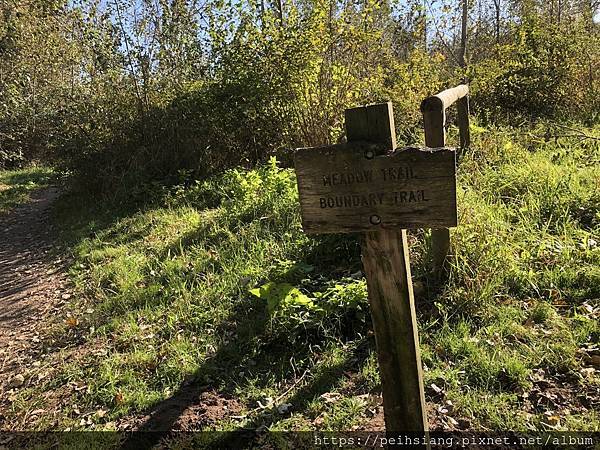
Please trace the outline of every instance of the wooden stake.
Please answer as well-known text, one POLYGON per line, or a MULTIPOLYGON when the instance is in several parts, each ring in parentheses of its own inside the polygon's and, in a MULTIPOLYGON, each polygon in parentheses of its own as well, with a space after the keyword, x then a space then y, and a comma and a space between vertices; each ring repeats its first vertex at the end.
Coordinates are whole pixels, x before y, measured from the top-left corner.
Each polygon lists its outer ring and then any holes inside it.
POLYGON ((469 105, 468 98, 469 97, 465 96, 459 99, 457 105, 459 134, 461 153, 465 151, 470 145, 470 140, 469 117, 469 105))
MULTIPOLYGON (((430 97, 432 103, 426 108, 422 107, 423 114, 426 146, 434 148, 445 146, 445 110, 443 106, 443 101, 439 100, 439 102, 435 101, 436 97, 430 97)), ((431 254, 433 270, 437 277, 441 277, 444 269, 445 260, 450 250, 450 233, 448 228, 431 229, 431 254)))
MULTIPOLYGON (((470 142, 468 120, 468 102, 467 97, 469 90, 468 85, 460 85, 454 88, 446 90, 434 96, 426 98, 421 105, 421 111, 423 115, 426 146, 434 148, 444 147, 446 143, 445 134, 445 110, 454 103, 458 101, 458 113, 461 145, 463 149, 469 146, 470 142)), ((446 228, 432 229, 431 236, 431 254, 434 273, 439 277, 443 275, 445 263, 450 252, 450 231, 446 228)))
MULTIPOLYGON (((427 424, 419 345, 406 231, 382 231, 365 233, 362 245, 362 258, 367 280, 369 300, 376 340, 383 391, 386 431, 390 433, 399 432, 427 432, 428 428, 427 424)), ((389 102, 384 104, 380 104, 346 110, 346 126, 348 141, 366 141, 371 143, 382 144, 390 151, 394 150, 396 145, 392 106, 389 102)))

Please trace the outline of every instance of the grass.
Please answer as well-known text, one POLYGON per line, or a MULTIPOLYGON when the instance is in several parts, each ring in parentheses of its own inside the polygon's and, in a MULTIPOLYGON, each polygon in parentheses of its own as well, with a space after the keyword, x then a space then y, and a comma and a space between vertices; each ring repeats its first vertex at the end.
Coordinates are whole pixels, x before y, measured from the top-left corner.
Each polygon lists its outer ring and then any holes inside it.
MULTIPOLYGON (((148 191, 149 202, 135 213, 86 206, 85 198, 65 198, 56 214, 76 257, 72 270, 78 293, 68 317, 54 331, 57 342, 46 344, 49 355, 67 354, 74 342, 85 342, 84 351, 57 365, 52 377, 32 390, 22 391, 15 403, 14 418, 26 413, 32 399, 47 398, 67 385, 70 405, 60 411, 55 427, 75 429, 113 429, 121 416, 139 414, 182 392, 189 383, 212 389, 225 398, 235 398, 240 406, 233 418, 225 414, 201 425, 206 431, 265 426, 272 430, 345 430, 368 425, 373 412, 373 396, 381 392, 357 237, 351 236, 306 237, 301 231, 293 170, 278 169, 273 162, 254 171, 233 170, 216 179, 148 191)), ((427 253, 429 234, 422 230, 410 234, 414 281, 424 286, 417 298, 425 384, 440 387, 443 398, 427 389, 429 403, 453 405, 440 419, 442 427, 448 416, 465 419, 473 429, 510 430, 600 430, 599 415, 577 398, 600 385, 599 374, 584 370, 581 349, 598 343, 600 332, 597 311, 600 294, 600 152, 596 141, 569 139, 547 142, 537 136, 539 130, 489 130, 473 127, 473 148, 463 156, 459 170, 459 226, 452 230, 453 253, 447 282, 440 286, 431 278, 427 253), (567 397, 566 402, 541 403, 531 397, 555 388, 567 397), (549 425, 546 412, 559 416, 559 421, 549 425)), ((32 428, 47 428, 47 422, 32 423, 32 428)))
POLYGON ((16 206, 26 202, 33 191, 51 184, 54 179, 54 172, 50 169, 46 167, 30 167, 25 169, 15 170, 0 171, 0 214, 7 212, 16 206))

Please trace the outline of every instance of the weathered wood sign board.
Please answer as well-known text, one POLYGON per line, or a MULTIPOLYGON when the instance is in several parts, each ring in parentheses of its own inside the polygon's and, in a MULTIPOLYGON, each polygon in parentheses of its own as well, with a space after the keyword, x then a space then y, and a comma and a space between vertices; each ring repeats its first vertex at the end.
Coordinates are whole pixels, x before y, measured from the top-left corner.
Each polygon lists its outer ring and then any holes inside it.
POLYGON ((309 234, 377 231, 381 229, 400 229, 426 227, 453 227, 457 225, 456 190, 456 162, 455 151, 447 148, 435 149, 406 148, 381 156, 381 149, 371 143, 352 143, 313 148, 298 149, 295 154, 295 163, 304 231, 309 234))

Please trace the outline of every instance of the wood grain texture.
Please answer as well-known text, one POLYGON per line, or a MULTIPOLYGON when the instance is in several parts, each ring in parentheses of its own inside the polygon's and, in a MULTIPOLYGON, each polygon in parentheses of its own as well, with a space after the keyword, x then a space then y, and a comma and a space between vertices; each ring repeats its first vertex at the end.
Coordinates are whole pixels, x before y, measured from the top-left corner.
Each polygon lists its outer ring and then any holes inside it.
POLYGON ((469 105, 468 96, 460 98, 457 104, 458 118, 459 135, 461 151, 470 147, 470 140, 469 117, 469 105))
MULTIPOLYGON (((467 85, 460 85, 423 100, 420 107, 423 116, 425 135, 425 142, 428 147, 444 147, 446 143, 445 131, 446 109, 453 104, 458 101, 458 109, 461 149, 465 148, 469 145, 470 139, 468 124, 468 97, 469 89, 467 85)), ((431 256, 434 273, 439 277, 443 275, 446 262, 450 253, 450 232, 448 228, 437 228, 432 225, 431 240, 431 256)))
POLYGON ((367 281, 370 306, 376 340, 384 402, 384 413, 387 433, 402 432, 418 432, 427 430, 427 423, 419 343, 408 250, 408 244, 405 230, 367 233, 362 246, 362 259, 367 281))
POLYGON ((393 118, 392 102, 385 103, 375 104, 345 110, 345 119, 348 142, 355 142, 359 141, 368 142, 372 144, 382 144, 382 148, 379 149, 380 154, 396 149, 395 125, 393 118))
MULTIPOLYGON (((405 230, 382 230, 365 233, 362 242, 362 258, 367 280, 370 306, 377 346, 384 401, 384 413, 387 435, 392 436, 399 431, 426 433, 427 425, 418 336, 411 277, 408 247, 405 230)), ((422 163, 421 159, 452 156, 447 152, 432 153, 428 156, 418 150, 401 151, 388 156, 386 150, 395 150, 395 132, 391 104, 387 108, 372 106, 366 108, 366 123, 379 124, 368 132, 366 137, 379 144, 376 148, 359 143, 352 144, 354 138, 365 139, 363 135, 353 132, 353 111, 346 112, 346 118, 351 120, 345 124, 350 143, 341 156, 344 160, 354 157, 364 165, 364 158, 374 167, 379 164, 388 169, 396 167, 397 181, 401 183, 413 183, 416 179, 407 175, 418 173, 407 169, 403 171, 400 167, 410 167, 413 158, 422 163)), ((362 120, 365 115, 357 111, 358 118, 362 120)), ((386 223, 383 216, 381 226, 386 223)), ((430 448, 425 445, 419 448, 430 448)), ((446 174, 442 169, 441 174, 446 174)))
POLYGON ((460 99, 468 95, 469 91, 468 85, 460 85, 446 90, 445 90, 434 96, 426 98, 421 104, 421 111, 423 112, 431 110, 446 109, 460 99))
POLYGON ((427 110, 423 111, 423 116, 425 135, 425 146, 432 148, 445 147, 445 109, 435 109, 433 110, 427 110))
POLYGON ((360 232, 426 227, 449 227, 457 225, 456 200, 455 152, 451 149, 429 149, 407 148, 388 154, 380 154, 385 147, 358 142, 333 146, 296 150, 295 165, 299 189, 303 229, 308 234, 360 232))

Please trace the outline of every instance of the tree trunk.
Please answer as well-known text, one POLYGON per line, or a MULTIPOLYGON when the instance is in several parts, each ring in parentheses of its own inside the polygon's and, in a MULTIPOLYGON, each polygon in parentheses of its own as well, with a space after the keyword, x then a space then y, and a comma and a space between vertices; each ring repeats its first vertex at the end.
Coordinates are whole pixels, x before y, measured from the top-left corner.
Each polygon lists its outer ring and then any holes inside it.
POLYGON ((500 44, 500 28, 501 0, 494 0, 495 12, 495 26, 496 44, 500 44))
POLYGON ((283 0, 276 0, 276 10, 277 16, 280 22, 280 26, 283 27, 284 23, 283 22, 283 0))
POLYGON ((427 0, 423 0, 422 24, 422 25, 423 47, 426 52, 428 47, 427 42, 427 10, 426 12, 427 4, 427 0))
POLYGON ((462 68, 466 67, 466 61, 467 41, 468 37, 467 33, 468 27, 468 0, 462 0, 462 13, 461 34, 461 38, 459 56, 459 63, 462 68))

